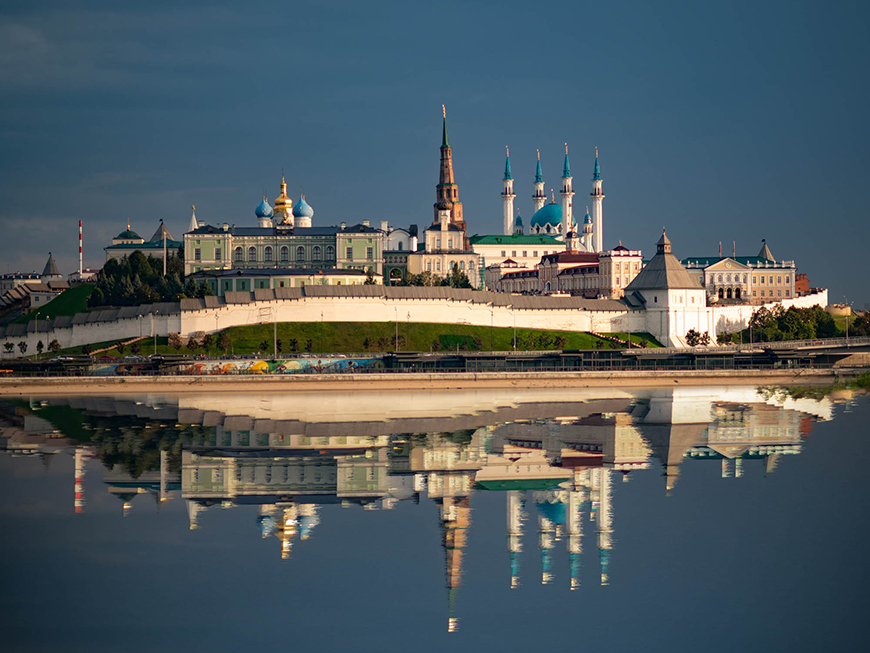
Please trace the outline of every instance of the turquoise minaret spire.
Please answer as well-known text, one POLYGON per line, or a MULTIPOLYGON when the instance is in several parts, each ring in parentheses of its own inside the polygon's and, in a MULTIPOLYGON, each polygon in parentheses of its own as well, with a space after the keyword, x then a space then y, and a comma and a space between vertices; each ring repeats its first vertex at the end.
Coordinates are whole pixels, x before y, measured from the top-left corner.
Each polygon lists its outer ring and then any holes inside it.
MULTIPOLYGON (((573 190, 573 186, 568 154, 568 144, 565 142, 565 156, 563 173, 562 178, 562 187, 560 192, 562 208, 564 236, 567 242, 575 233, 573 221, 573 198, 575 194, 573 190)), ((574 251, 578 243, 569 243, 569 250, 574 251)))
POLYGON ((533 204, 535 213, 542 208, 546 202, 546 196, 544 190, 544 183, 542 173, 540 158, 540 151, 537 149, 537 161, 536 174, 534 183, 533 204))
POLYGON ((602 181, 599 162, 598 151, 596 146, 595 151, 594 173, 593 173, 591 199, 592 209, 593 231, 592 237, 593 241, 593 246, 592 251, 597 253, 603 251, 603 209, 602 205, 604 197, 602 186, 602 181))
MULTIPOLYGON (((595 158, 594 165, 593 180, 601 180, 601 175, 599 161, 597 146, 595 149, 595 158)), ((566 156, 566 169, 567 167, 567 154, 566 156)), ((445 139, 446 137, 446 131, 445 132, 445 139)), ((446 125, 444 129, 446 130, 446 125)))
POLYGON ((511 171, 509 153, 509 149, 506 145, 506 157, 505 172, 503 180, 504 187, 502 195, 503 199, 503 235, 511 235, 513 232, 513 223, 514 203, 515 195, 513 189, 513 181, 511 171))

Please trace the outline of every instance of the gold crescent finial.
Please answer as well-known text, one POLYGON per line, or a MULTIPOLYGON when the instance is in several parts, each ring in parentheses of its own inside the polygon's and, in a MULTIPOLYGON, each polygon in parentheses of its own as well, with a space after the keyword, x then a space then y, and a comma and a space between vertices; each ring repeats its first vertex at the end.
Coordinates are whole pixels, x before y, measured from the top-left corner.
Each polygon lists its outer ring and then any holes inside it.
POLYGON ((565 146, 565 152, 567 156, 568 153, 568 145, 566 141, 565 146))
POLYGON ((554 190, 555 189, 551 188, 551 200, 554 204, 555 203, 554 194, 554 190))
POLYGON ((598 154, 598 149, 596 145, 595 150, 595 155, 597 159, 599 155, 598 154))
POLYGON ((195 205, 192 205, 192 211, 195 211, 195 205))
POLYGON ((443 116, 446 120, 446 108, 444 104, 442 104, 442 110, 443 116))
POLYGON ((536 149, 537 155, 537 160, 540 161, 540 153, 539 149, 536 149))
POLYGON ((506 156, 509 157, 509 148, 510 147, 506 146, 506 156))

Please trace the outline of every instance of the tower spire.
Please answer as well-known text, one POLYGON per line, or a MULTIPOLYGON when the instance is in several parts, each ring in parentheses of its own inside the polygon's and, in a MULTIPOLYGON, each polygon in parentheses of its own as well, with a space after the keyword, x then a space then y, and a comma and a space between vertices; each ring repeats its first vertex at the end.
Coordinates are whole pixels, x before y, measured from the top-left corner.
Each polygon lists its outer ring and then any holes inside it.
POLYGON ((515 195, 513 191, 513 182, 510 163, 509 152, 509 147, 506 145, 506 156, 505 171, 503 181, 504 186, 502 195, 503 199, 503 231, 504 235, 511 235, 514 231, 514 225, 513 212, 515 195))
POLYGON ((569 144, 565 143, 565 155, 563 171, 563 178, 567 178, 571 177, 571 173, 570 168, 568 152, 568 145, 569 144))
POLYGON ((546 198, 540 158, 540 150, 536 150, 537 154, 536 173, 534 181, 534 191, 532 199, 533 199, 534 212, 536 212, 542 208, 546 202, 546 198))
POLYGON ((446 123, 446 108, 444 104, 442 104, 443 122, 443 126, 442 143, 441 147, 444 148, 449 147, 448 135, 446 123))
POLYGON ((592 191, 590 195, 592 202, 593 234, 593 251, 597 253, 603 251, 603 203, 604 195, 602 189, 602 181, 599 162, 598 149, 596 146, 595 155, 594 168, 592 182, 592 191))

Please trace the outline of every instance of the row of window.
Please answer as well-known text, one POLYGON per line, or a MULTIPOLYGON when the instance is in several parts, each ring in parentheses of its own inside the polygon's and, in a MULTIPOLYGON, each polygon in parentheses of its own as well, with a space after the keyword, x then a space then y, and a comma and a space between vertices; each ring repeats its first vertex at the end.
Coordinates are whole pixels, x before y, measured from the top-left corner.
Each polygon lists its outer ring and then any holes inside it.
MULTIPOLYGON (((366 248, 366 260, 374 260, 374 248, 370 246, 366 248)), ((345 258, 349 261, 353 261, 354 259, 352 246, 348 246, 346 249, 346 256, 345 258)))
MULTIPOLYGON (((290 249, 286 246, 282 246, 279 251, 279 262, 290 262, 290 249)), ((324 260, 322 257, 322 250, 320 246, 313 246, 311 252, 311 261, 318 261, 324 260)), ((241 247, 236 247, 234 251, 234 262, 245 262, 245 250, 241 247)), ((257 248, 252 246, 247 249, 247 262, 258 262, 257 248)), ((273 249, 270 245, 263 248, 263 262, 273 262, 273 249)), ((306 260, 306 252, 304 247, 300 246, 296 248, 296 262, 302 262, 306 260)), ((325 260, 334 260, 335 256, 335 250, 333 246, 327 246, 325 249, 325 260)), ((199 249, 195 249, 195 259, 199 261, 199 249)), ((220 259, 220 249, 216 249, 216 259, 220 259)))
MULTIPOLYGON (((760 280, 760 285, 774 285, 774 277, 761 275, 760 277, 754 276, 752 278, 753 285, 758 285, 760 280)), ((726 274, 724 275, 720 273, 717 277, 717 283, 724 283, 732 283, 732 274, 726 274)), ((733 274, 733 281, 737 283, 747 283, 748 274, 733 274)), ((780 275, 781 276, 776 276, 776 285, 783 285, 783 278, 786 285, 790 284, 790 274, 784 277, 780 275)))
MULTIPOLYGON (((758 291, 753 291, 753 296, 756 296, 756 292, 759 292, 761 297, 774 297, 774 291, 772 290, 767 291, 767 295, 765 295, 765 290, 758 291)), ((776 290, 776 297, 783 297, 783 291, 781 290, 776 290)), ((790 297, 790 290, 786 289, 784 292, 786 297, 790 297)))
MULTIPOLYGON (((538 251, 533 249, 532 254, 532 258, 538 258, 538 251)), ((523 257, 528 257, 528 250, 522 250, 521 255, 523 257)), ((517 250, 511 250, 511 257, 517 257, 517 250)), ((541 255, 545 256, 551 253, 547 250, 544 250, 541 255)), ((506 257, 506 250, 501 250, 501 257, 506 257)))
MULTIPOLYGON (((466 265, 465 261, 461 261, 457 262, 452 260, 448 264, 448 269, 452 270, 458 266, 460 271, 466 271, 466 265)), ((435 265, 434 272, 441 272, 441 261, 435 261, 435 265)), ((474 260, 469 260, 467 268, 470 271, 474 270, 474 260)), ((432 272, 433 270, 433 265, 432 261, 427 261, 427 271, 432 272)))

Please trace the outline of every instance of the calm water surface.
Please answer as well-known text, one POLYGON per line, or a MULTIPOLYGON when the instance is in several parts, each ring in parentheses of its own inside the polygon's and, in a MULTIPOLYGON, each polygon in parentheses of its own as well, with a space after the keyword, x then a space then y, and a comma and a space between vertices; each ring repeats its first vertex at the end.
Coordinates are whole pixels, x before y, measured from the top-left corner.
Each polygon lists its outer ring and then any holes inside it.
POLYGON ((0 619, 4 651, 232 651, 258 649, 330 651, 452 650, 763 651, 866 650, 868 477, 870 402, 866 397, 793 398, 783 390, 747 388, 644 390, 424 392, 384 394, 209 395, 0 399, 0 516, 0 619))

